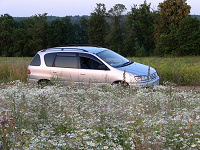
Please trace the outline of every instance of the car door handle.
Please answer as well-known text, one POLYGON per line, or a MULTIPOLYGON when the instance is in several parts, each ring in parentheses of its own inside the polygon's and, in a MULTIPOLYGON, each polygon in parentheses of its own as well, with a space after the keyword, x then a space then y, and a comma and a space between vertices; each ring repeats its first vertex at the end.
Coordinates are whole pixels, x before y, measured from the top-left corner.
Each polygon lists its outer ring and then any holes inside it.
POLYGON ((53 71, 53 73, 58 73, 55 71, 53 71))
POLYGON ((82 75, 86 75, 84 74, 79 74, 82 75))

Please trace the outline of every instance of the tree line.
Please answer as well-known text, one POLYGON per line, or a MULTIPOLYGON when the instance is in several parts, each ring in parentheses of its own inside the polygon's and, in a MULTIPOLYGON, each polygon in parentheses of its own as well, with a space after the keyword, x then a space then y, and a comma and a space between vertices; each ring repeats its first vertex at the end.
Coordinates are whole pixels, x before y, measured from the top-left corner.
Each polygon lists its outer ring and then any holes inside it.
POLYGON ((189 16, 191 7, 187 5, 186 0, 164 0, 164 2, 160 3, 157 11, 151 9, 151 4, 147 4, 145 0, 140 6, 134 5, 132 6, 131 11, 125 14, 126 8, 123 4, 117 4, 107 11, 105 4, 99 3, 89 17, 81 17, 78 23, 72 23, 69 16, 53 20, 51 23, 47 22, 47 13, 36 15, 28 18, 24 18, 19 21, 15 21, 11 15, 7 14, 1 15, 0 20, 0 56, 34 56, 37 51, 45 48, 71 44, 87 44, 96 45, 109 48, 125 56, 166 56, 171 55, 175 56, 200 55, 200 21, 196 18, 189 16))

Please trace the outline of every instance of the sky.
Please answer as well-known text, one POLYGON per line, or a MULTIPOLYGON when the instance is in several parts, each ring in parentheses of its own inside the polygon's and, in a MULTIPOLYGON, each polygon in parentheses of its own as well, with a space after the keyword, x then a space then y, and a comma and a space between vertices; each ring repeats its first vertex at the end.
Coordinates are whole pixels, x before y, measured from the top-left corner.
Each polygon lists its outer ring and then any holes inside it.
MULTIPOLYGON (((96 3, 101 3, 105 4, 107 11, 111 8, 116 4, 122 4, 126 6, 127 10, 127 12, 131 12, 131 7, 135 4, 139 6, 139 5, 144 3, 144 0, 0 0, 0 15, 6 14, 6 13, 12 16, 13 17, 28 17, 40 14, 48 13, 48 16, 57 16, 61 17, 68 16, 73 16, 77 15, 81 16, 85 15, 89 15, 93 12, 96 7, 96 3)), ((191 9, 190 14, 193 15, 200 15, 200 0, 187 0, 187 4, 191 6, 191 9)), ((157 7, 159 3, 165 1, 163 0, 146 0, 147 4, 151 3, 151 7, 153 10, 157 10, 157 7)))

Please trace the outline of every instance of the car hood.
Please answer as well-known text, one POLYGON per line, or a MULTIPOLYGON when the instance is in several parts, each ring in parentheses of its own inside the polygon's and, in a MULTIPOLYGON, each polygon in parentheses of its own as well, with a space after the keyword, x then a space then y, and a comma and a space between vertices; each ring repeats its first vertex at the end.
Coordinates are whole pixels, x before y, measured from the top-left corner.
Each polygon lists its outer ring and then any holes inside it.
MULTIPOLYGON (((142 75, 146 75, 148 74, 149 66, 142 64, 134 62, 135 63, 130 64, 130 65, 118 68, 116 68, 122 71, 126 70, 126 72, 131 73, 135 75, 139 75, 138 76, 142 75)), ((154 73, 155 72, 156 72, 154 68, 150 67, 150 74, 154 73)))

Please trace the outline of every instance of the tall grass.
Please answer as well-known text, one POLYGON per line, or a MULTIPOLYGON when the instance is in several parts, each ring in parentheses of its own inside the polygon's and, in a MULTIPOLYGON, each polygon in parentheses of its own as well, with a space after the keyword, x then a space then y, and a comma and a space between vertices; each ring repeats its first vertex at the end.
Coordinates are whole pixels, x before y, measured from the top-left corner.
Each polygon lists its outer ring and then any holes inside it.
POLYGON ((148 65, 156 69, 157 72, 160 77, 160 81, 161 85, 163 82, 171 82, 176 84, 179 85, 200 86, 200 67, 199 69, 200 63, 200 57, 196 56, 198 57, 174 57, 176 58, 170 57, 147 57, 141 58, 135 57, 129 58, 133 61, 134 61, 148 65))
POLYGON ((0 57, 0 82, 7 82, 11 81, 16 80, 26 81, 27 75, 27 67, 30 62, 32 58, 13 57, 0 57))
MULTIPOLYGON (((180 85, 199 86, 200 84, 200 68, 199 70, 200 62, 200 57, 179 57, 175 58, 169 57, 143 57, 141 58, 137 57, 133 57, 128 59, 130 59, 130 60, 148 65, 156 69, 157 72, 160 77, 160 85, 164 82, 171 82, 180 85)), ((9 81, 17 80, 26 81, 27 75, 27 67, 30 62, 32 58, 16 58, 12 57, 10 58, 0 57, 0 82, 4 81, 8 82, 9 81)))

